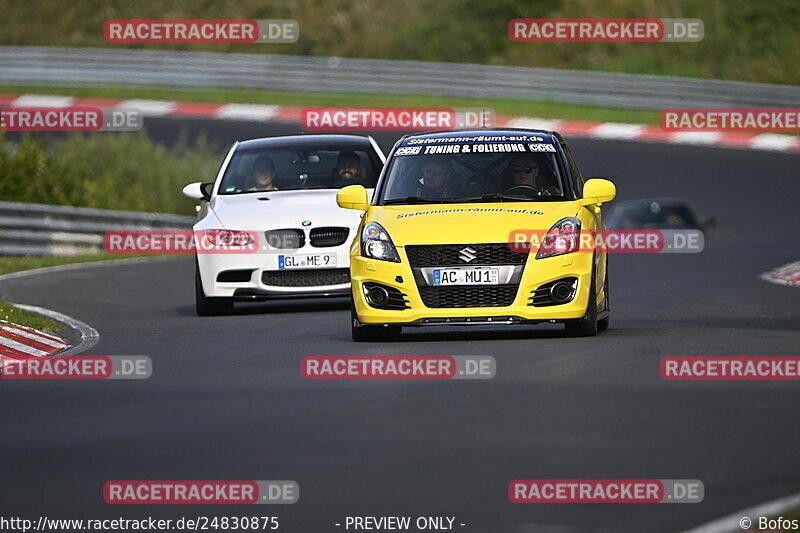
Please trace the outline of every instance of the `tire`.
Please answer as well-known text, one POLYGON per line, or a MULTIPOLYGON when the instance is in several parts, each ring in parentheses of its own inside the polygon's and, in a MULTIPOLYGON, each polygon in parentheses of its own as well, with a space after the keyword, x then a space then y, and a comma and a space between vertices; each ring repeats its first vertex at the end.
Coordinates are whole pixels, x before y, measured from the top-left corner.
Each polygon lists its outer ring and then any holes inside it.
POLYGON ((584 337, 597 335, 599 328, 597 316, 596 286, 595 279, 595 272, 593 268, 592 275, 592 279, 586 313, 582 318, 575 321, 565 323, 565 331, 568 336, 584 337))
POLYGON ((396 339, 402 333, 402 326, 359 326, 355 325, 359 322, 355 309, 354 301, 351 296, 351 337, 354 342, 376 342, 396 339))
POLYGON ((226 298, 220 298, 206 297, 203 288, 198 266, 196 263, 195 290, 195 296, 196 312, 198 316, 211 316, 224 315, 230 313, 233 307, 233 303, 232 299, 226 298))
POLYGON ((608 269, 606 266, 606 273, 604 285, 604 296, 605 294, 604 303, 604 311, 608 313, 606 316, 598 321, 598 332, 604 331, 609 328, 610 320, 610 305, 609 288, 608 273, 608 269))

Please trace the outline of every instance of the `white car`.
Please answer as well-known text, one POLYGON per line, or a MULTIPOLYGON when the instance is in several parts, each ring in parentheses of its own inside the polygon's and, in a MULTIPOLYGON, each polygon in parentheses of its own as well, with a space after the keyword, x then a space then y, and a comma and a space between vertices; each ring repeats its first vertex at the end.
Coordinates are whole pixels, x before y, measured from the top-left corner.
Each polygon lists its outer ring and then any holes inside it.
POLYGON ((192 183, 183 189, 183 195, 200 202, 197 222, 194 226, 196 246, 196 309, 199 316, 223 314, 231 311, 234 301, 257 301, 275 298, 285 298, 348 295, 350 291, 349 248, 360 220, 358 212, 337 207, 336 192, 344 186, 358 184, 373 189, 385 161, 385 156, 373 138, 354 135, 294 135, 244 141, 234 144, 223 163, 214 183, 192 183), (204 237, 223 250, 204 254, 204 237))

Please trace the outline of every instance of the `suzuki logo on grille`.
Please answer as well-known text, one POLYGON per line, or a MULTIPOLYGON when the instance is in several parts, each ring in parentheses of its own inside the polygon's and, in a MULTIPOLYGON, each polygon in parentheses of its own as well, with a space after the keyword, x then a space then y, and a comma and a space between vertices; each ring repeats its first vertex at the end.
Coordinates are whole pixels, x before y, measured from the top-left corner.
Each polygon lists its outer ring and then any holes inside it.
POLYGON ((476 250, 470 247, 466 247, 461 249, 459 253, 459 258, 464 262, 468 263, 476 259, 476 250))

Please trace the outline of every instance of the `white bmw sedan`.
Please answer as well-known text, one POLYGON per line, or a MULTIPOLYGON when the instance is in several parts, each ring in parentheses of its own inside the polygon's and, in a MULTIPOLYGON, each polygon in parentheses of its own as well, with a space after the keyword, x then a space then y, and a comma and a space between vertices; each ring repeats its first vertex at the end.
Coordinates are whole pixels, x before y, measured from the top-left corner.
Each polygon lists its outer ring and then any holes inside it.
POLYGON ((197 222, 194 226, 196 246, 196 309, 199 316, 223 314, 231 311, 234 301, 257 301, 265 299, 348 295, 350 290, 349 265, 349 248, 360 220, 358 212, 337 207, 336 192, 343 187, 356 184, 373 189, 385 161, 385 156, 372 137, 352 135, 294 135, 237 142, 230 150, 214 182, 189 184, 183 190, 184 195, 200 202, 197 222), (205 239, 215 246, 207 248, 205 239))

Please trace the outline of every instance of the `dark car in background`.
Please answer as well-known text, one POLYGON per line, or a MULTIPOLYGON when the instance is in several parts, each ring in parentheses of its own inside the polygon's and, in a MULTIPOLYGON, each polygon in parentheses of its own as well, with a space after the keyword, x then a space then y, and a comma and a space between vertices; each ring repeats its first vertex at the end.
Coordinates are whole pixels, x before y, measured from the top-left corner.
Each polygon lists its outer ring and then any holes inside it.
POLYGON ((639 199, 618 202, 609 211, 605 223, 607 229, 631 230, 636 229, 660 229, 664 230, 683 229, 699 229, 706 235, 716 224, 716 217, 703 218, 691 202, 687 199, 675 197, 639 199))

